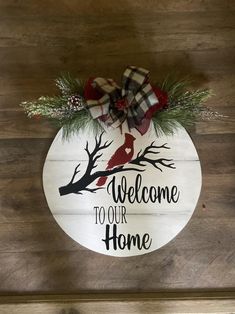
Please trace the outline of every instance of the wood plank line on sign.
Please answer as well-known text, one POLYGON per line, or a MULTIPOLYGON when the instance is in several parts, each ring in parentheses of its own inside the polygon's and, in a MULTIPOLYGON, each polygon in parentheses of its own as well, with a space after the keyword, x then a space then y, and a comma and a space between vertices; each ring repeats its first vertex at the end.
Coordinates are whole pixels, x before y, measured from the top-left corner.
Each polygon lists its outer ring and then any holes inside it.
MULTIPOLYGON (((8 223, 23 222, 32 222, 51 221, 52 217, 47 205, 46 202, 42 187, 41 179, 36 173, 34 176, 30 175, 29 177, 21 178, 13 178, 0 179, 0 189, 2 197, 2 208, 0 212, 0 217, 1 223, 8 222, 8 223), (14 194, 11 193, 13 189, 14 194)), ((214 217, 219 219, 222 217, 234 217, 235 196, 233 187, 235 183, 235 179, 229 174, 212 174, 203 176, 203 188, 196 211, 194 215, 202 217, 214 217)))
MULTIPOLYGON (((45 252, 63 251, 67 251, 79 249, 79 245, 64 234, 55 221, 23 222, 6 223, 6 222, 0 224, 1 228, 0 232, 0 236, 2 240, 0 247, 0 252, 3 253, 45 252), (50 238, 50 242, 46 240, 50 238)), ((193 246, 195 251, 201 249, 209 249, 213 247, 217 247, 218 251, 221 246, 225 249, 229 250, 234 249, 233 243, 235 239, 233 228, 235 217, 218 218, 194 217, 193 221, 190 221, 182 233, 177 236, 177 243, 178 249, 188 249, 193 246), (231 242, 226 242, 226 236, 229 236, 231 242), (188 236, 186 241, 183 236, 185 232, 188 236), (197 238, 201 232, 203 232, 203 236, 197 238), (215 227, 217 231, 216 236, 214 235, 215 227), (217 239, 218 243, 214 243, 217 239)), ((141 220, 141 215, 137 218, 141 220)))
MULTIPOLYGON (((2 148, 0 152, 1 161, 0 168, 1 171, 0 178, 4 179, 11 178, 28 178, 37 175, 40 177, 44 161, 45 161, 47 151, 51 142, 51 139, 12 139, 10 140, 6 139, 1 141, 1 146, 2 148), (18 167, 18 162, 21 162, 21 167, 18 167)), ((213 134, 210 135, 193 135, 193 139, 201 161, 203 174, 205 175, 210 174, 234 174, 234 164, 233 162, 235 153, 234 146, 233 134, 223 134, 214 136, 213 134), (208 146, 208 142, 210 142, 210 146, 208 146)))

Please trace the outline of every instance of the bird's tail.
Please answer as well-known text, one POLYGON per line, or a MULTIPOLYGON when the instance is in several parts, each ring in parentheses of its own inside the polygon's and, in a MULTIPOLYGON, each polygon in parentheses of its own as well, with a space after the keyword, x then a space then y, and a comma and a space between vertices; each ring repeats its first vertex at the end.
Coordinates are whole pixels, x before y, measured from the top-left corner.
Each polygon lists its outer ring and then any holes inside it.
POLYGON ((106 182, 108 178, 109 177, 100 177, 97 182, 96 185, 99 186, 103 186, 106 182))

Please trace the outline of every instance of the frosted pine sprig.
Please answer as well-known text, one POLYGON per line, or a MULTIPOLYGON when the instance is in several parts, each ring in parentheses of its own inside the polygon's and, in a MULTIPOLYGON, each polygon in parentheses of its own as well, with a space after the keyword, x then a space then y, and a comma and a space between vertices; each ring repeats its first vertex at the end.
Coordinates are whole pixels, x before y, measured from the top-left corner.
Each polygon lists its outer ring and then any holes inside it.
POLYGON ((79 104, 77 105, 76 100, 75 104, 70 102, 70 98, 62 96, 60 97, 53 97, 43 96, 38 99, 39 100, 34 101, 22 102, 21 105, 25 110, 29 118, 36 117, 41 117, 39 116, 46 117, 52 119, 61 120, 65 119, 72 118, 75 113, 83 109, 84 107, 84 103, 82 98, 79 98, 79 104))
MULTIPOLYGON (((103 129, 102 125, 98 119, 93 119, 87 107, 84 97, 85 81, 73 77, 68 73, 56 79, 56 85, 60 91, 60 95, 51 97, 47 96, 43 96, 34 101, 29 101, 21 103, 28 117, 43 117, 49 119, 56 125, 63 128, 64 136, 66 137, 80 130, 89 128, 96 132, 103 129)), ((192 90, 189 86, 192 82, 186 79, 179 81, 172 79, 168 76, 162 83, 156 85, 167 94, 168 99, 167 106, 160 110, 153 115, 152 119, 157 135, 168 135, 173 134, 181 125, 186 128, 191 126, 200 120, 213 120, 226 117, 210 109, 205 106, 205 101, 212 95, 212 91, 208 89, 198 90, 192 90)))
POLYGON ((205 107, 200 113, 200 117, 202 120, 206 120, 207 121, 220 119, 224 118, 228 118, 228 116, 218 113, 220 112, 214 111, 211 109, 207 107, 205 107))

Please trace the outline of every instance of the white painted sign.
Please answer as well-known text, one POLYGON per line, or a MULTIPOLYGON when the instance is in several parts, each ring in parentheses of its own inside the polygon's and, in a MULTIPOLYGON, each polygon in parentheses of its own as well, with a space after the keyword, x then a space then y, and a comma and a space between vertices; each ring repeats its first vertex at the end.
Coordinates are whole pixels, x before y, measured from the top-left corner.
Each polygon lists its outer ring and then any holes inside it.
POLYGON ((119 129, 111 130, 95 137, 93 133, 86 131, 80 132, 72 137, 68 141, 62 140, 62 130, 58 133, 49 150, 43 170, 43 185, 47 201, 53 215, 60 227, 72 238, 85 247, 97 252, 114 256, 131 256, 145 254, 155 250, 169 242, 182 230, 189 220, 196 206, 199 197, 201 186, 201 171, 200 164, 196 150, 190 137, 182 127, 175 136, 168 137, 157 137, 152 127, 143 137, 136 131, 125 131, 121 135, 119 129))

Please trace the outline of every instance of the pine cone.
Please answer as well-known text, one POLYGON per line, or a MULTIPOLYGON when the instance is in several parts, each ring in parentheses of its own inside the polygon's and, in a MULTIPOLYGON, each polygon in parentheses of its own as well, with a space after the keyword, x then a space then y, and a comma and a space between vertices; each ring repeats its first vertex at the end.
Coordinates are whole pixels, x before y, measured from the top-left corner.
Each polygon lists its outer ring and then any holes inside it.
POLYGON ((84 104, 83 98, 79 95, 73 95, 69 97, 68 96, 68 100, 67 104, 70 105, 81 108, 85 107, 84 106, 83 104, 84 104))

